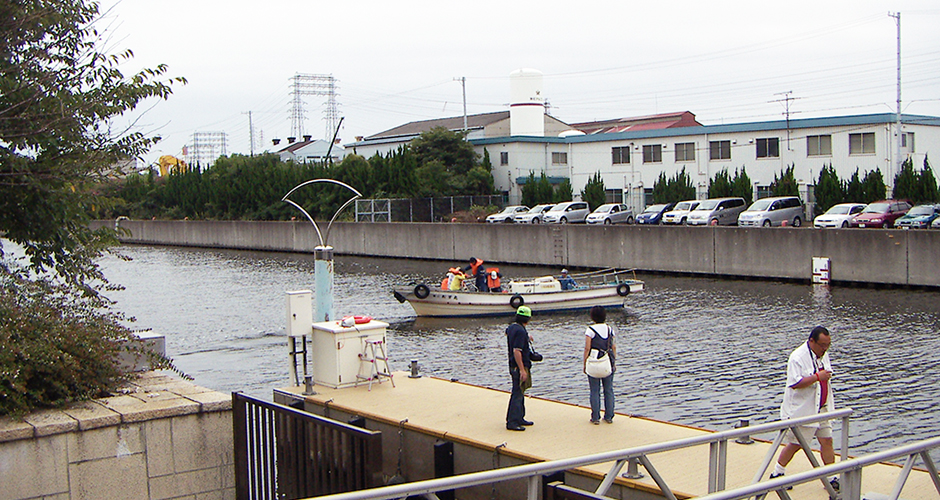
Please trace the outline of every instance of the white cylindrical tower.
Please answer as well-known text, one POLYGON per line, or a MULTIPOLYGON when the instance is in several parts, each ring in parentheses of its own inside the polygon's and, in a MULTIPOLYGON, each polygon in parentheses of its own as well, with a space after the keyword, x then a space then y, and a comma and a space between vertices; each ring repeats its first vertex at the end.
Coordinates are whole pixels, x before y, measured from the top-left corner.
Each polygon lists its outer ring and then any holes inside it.
POLYGON ((510 73, 511 94, 510 109, 510 136, 544 136, 544 118, 545 110, 544 99, 542 95, 542 87, 543 75, 540 71, 532 69, 519 69, 510 73))

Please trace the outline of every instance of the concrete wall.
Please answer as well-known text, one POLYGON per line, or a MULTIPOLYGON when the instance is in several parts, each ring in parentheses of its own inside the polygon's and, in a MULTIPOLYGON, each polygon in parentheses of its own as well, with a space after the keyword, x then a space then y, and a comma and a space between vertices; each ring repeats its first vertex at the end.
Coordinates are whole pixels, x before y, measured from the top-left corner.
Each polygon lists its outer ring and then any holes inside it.
POLYGON ((78 404, 67 409, 34 412, 21 421, 8 418, 0 418, 0 499, 26 499, 43 498, 62 500, 107 499, 166 499, 173 498, 218 500, 235 498, 231 397, 153 372, 148 372, 124 389, 125 394, 78 404))
MULTIPOLYGON (((817 230, 809 228, 775 228, 545 225, 415 223, 335 223, 327 240, 337 254, 430 259, 463 262, 473 255, 489 262, 592 268, 605 267, 635 268, 650 271, 780 279, 811 280, 813 257, 830 257, 832 282, 845 282, 940 287, 940 266, 936 257, 940 244, 940 230, 881 230, 869 229, 817 230)), ((123 221, 121 227, 130 231, 132 236, 122 238, 126 243, 155 244, 299 252, 312 252, 319 241, 309 222, 123 221)), ((98 221, 95 226, 112 226, 114 222, 98 221)))

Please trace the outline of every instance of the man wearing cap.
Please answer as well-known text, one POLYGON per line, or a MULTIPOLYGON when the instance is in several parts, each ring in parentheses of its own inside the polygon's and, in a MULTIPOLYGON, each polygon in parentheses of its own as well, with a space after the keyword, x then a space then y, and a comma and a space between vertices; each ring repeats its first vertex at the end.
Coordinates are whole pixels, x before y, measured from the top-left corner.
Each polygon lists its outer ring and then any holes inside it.
POLYGON ((577 286, 576 282, 568 274, 567 269, 562 269, 561 276, 559 280, 562 290, 571 290, 576 288, 577 286))
POLYGON ((506 429, 516 431, 524 431, 526 426, 534 425, 531 421, 525 420, 524 387, 531 386, 530 372, 531 362, 530 358, 529 335, 526 329, 526 325, 531 318, 532 313, 530 308, 524 305, 519 307, 516 312, 515 321, 507 327, 506 332, 508 346, 509 368, 512 381, 512 388, 506 420, 506 429))

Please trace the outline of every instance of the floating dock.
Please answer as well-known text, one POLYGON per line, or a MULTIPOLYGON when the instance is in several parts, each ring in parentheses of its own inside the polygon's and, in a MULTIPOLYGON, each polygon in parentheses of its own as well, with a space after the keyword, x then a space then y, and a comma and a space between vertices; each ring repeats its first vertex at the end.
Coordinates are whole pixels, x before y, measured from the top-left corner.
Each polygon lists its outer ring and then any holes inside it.
MULTIPOLYGON (((509 396, 508 392, 430 377, 410 378, 406 372, 394 373, 395 388, 387 378, 380 383, 363 382, 356 387, 333 389, 317 385, 313 395, 303 395, 303 386, 275 390, 275 401, 285 404, 302 401, 307 411, 341 420, 354 416, 365 417, 369 429, 383 429, 385 468, 412 481, 434 478, 428 465, 430 450, 422 446, 433 441, 449 441, 463 446, 455 455, 465 455, 476 449, 477 459, 455 458, 455 473, 459 474, 518 464, 570 458, 700 436, 714 431, 618 413, 612 424, 591 425, 590 408, 534 397, 526 397, 526 418, 535 422, 525 432, 509 431, 504 427, 509 396)), ((692 498, 708 494, 709 447, 705 445, 651 455, 650 461, 678 498, 692 498)), ((774 435, 767 435, 751 444, 728 443, 726 490, 749 485, 768 452, 774 435)), ((870 498, 890 494, 903 468, 894 464, 877 464, 863 469, 862 494, 870 498)), ((639 479, 616 478, 618 494, 608 493, 615 498, 654 498, 662 495, 659 488, 641 466, 639 479)), ((938 494, 927 472, 915 468, 900 495, 903 500, 936 499, 938 494)), ((608 471, 612 462, 577 469, 569 473, 579 479, 566 483, 592 491, 608 471)), ((789 493, 793 499, 828 500, 828 494, 819 480, 795 486, 789 493)), ((788 467, 788 475, 811 469, 811 463, 799 452, 788 467)), ((584 382, 585 401, 588 395, 588 386, 584 382)))

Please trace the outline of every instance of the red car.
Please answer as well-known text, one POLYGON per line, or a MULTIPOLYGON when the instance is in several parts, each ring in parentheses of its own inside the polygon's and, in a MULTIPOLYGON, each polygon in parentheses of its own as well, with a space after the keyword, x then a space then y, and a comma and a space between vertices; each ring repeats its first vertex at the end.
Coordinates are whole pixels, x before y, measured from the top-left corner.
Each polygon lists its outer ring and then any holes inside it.
POLYGON ((864 228, 868 227, 877 228, 890 228, 894 226, 894 221, 905 214, 912 207, 907 201, 893 200, 882 200, 867 205, 860 214, 850 221, 850 227, 855 227, 864 228))

